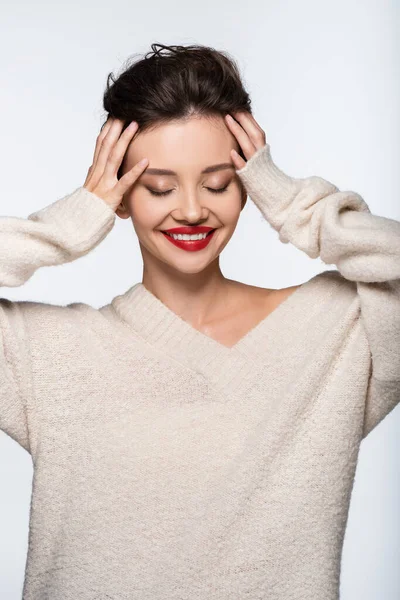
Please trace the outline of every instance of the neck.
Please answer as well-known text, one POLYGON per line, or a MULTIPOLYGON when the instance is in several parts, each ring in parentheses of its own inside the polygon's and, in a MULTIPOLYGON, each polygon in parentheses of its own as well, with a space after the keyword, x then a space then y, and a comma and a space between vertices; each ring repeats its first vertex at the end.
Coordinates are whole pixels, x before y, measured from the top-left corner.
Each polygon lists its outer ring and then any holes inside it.
POLYGON ((221 307, 226 301, 226 295, 227 287, 231 284, 231 280, 225 278, 220 269, 219 258, 198 273, 187 273, 177 270, 162 262, 144 261, 142 281, 143 285, 169 308, 195 327, 199 327, 211 320, 213 315, 219 312, 221 307))

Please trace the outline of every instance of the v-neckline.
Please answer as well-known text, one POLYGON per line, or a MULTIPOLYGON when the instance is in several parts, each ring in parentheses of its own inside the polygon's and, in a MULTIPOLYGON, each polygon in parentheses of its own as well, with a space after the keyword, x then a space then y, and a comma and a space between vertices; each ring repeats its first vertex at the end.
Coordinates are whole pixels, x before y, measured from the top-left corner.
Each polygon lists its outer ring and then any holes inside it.
POLYGON ((115 297, 111 303, 113 309, 140 337, 163 354, 171 357, 212 381, 218 387, 222 389, 236 381, 239 386, 248 372, 254 369, 267 353, 274 350, 274 342, 276 335, 283 336, 287 331, 288 319, 301 319, 301 314, 295 309, 320 273, 300 285, 233 345, 229 347, 195 328, 167 306, 140 282, 136 283, 123 294, 115 297))

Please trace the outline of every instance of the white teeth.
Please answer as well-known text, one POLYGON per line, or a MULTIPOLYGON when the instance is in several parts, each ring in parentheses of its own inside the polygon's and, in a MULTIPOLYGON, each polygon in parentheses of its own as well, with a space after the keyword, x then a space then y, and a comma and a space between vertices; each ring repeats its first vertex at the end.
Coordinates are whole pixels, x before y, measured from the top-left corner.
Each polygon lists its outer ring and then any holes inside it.
POLYGON ((197 240, 204 239, 207 235, 207 233, 198 233, 200 234, 195 234, 191 235, 187 234, 167 234, 177 240, 197 240))

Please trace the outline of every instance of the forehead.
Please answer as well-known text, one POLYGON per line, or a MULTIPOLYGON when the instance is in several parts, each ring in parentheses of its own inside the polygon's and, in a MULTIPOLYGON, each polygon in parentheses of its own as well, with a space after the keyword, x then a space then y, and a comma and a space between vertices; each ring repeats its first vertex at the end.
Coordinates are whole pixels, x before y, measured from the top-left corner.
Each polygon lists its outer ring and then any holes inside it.
POLYGON ((201 117, 197 116, 158 125, 153 129, 143 132, 139 130, 127 149, 126 158, 128 168, 130 168, 143 157, 149 158, 149 167, 172 169, 177 172, 192 170, 201 170, 211 164, 223 162, 231 162, 230 150, 237 146, 236 140, 226 125, 222 117, 201 117))

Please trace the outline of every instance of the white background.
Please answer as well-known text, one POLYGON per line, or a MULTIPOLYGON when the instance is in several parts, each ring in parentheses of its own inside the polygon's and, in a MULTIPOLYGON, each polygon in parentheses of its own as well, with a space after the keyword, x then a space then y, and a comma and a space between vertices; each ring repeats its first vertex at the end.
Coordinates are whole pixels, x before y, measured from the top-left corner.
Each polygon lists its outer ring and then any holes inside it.
MULTIPOLYGON (((102 97, 108 72, 117 72, 131 54, 149 52, 151 43, 208 45, 230 52, 237 60, 253 103, 254 115, 264 129, 276 164, 293 177, 320 175, 344 190, 360 192, 374 214, 400 220, 400 143, 399 139, 400 73, 400 2, 343 0, 212 1, 186 2, 177 0, 148 2, 91 0, 47 2, 7 1, 0 8, 1 140, 1 174, 0 215, 25 217, 81 186, 91 161, 96 137, 103 119, 102 97)), ((342 600, 399 600, 400 588, 400 407, 396 409, 362 442, 342 558, 341 595, 342 600)), ((64 304, 78 300, 100 307, 142 278, 141 255, 131 221, 117 219, 114 228, 97 249, 73 263, 40 269, 22 288, 1 289, 1 295, 14 300, 25 299, 64 304)), ((249 199, 235 233, 220 259, 225 276, 256 285, 276 288, 297 284, 330 267, 310 258, 289 244, 282 244, 249 199)), ((5 600, 20 600, 26 559, 32 468, 31 456, 0 431, 0 597, 5 600)))

